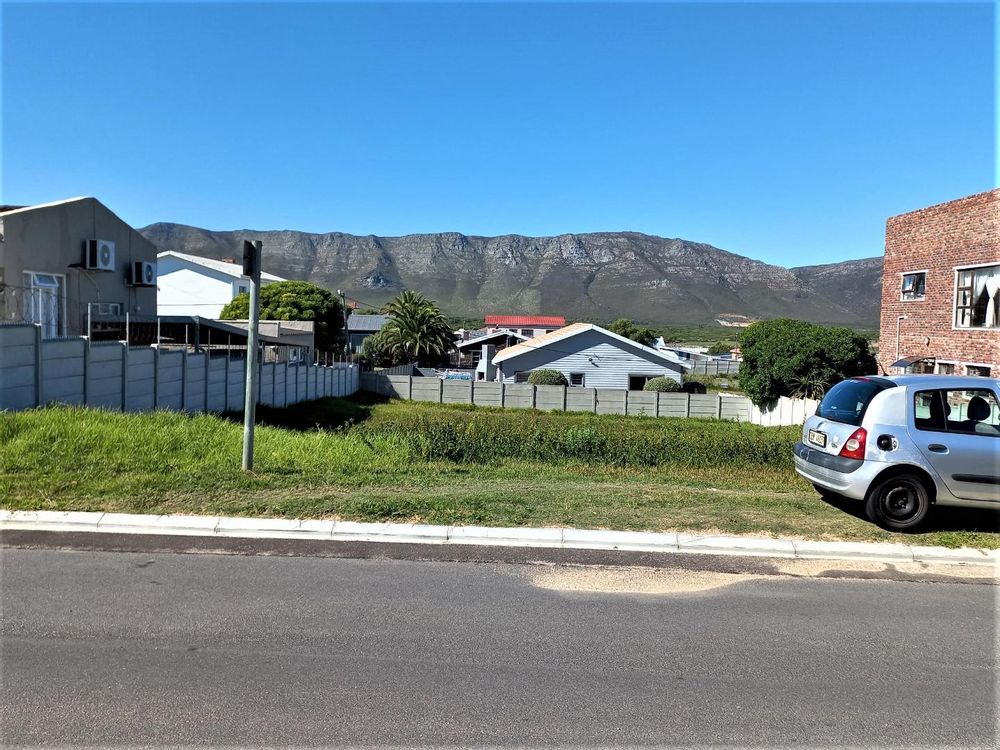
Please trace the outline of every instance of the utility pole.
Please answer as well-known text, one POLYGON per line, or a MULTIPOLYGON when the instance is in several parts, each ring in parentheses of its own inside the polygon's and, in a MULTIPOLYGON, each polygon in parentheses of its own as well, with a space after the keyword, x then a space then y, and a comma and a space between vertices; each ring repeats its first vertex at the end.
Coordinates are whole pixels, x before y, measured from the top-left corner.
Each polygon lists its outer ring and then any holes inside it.
POLYGON ((344 337, 345 345, 344 343, 345 355, 349 350, 348 317, 348 312, 346 304, 346 295, 342 290, 338 289, 336 294, 341 298, 343 318, 344 337))
POLYGON ((259 289, 260 285, 262 241, 243 241, 243 272, 250 278, 249 309, 249 317, 247 333, 246 374, 242 467, 243 471, 253 471, 254 432, 255 426, 255 410, 258 386, 258 365, 259 289))

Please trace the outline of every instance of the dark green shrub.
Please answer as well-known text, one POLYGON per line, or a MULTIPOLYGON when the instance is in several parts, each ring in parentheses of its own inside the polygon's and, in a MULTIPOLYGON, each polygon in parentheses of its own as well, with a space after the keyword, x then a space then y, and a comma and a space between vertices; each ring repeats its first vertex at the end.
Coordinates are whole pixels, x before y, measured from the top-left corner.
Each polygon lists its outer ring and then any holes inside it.
POLYGON ((697 381, 690 380, 683 383, 681 390, 684 392, 694 394, 703 394, 707 393, 707 389, 704 383, 697 381))
POLYGON ((681 384, 674 380, 666 377, 658 377, 650 379, 646 382, 643 388, 644 391, 665 392, 680 392, 682 389, 681 384))
POLYGON ((813 398, 821 398, 827 389, 841 380, 857 375, 874 374, 878 368, 867 338, 851 329, 826 327, 789 318, 753 323, 740 333, 739 340, 743 358, 739 373, 740 387, 758 407, 769 408, 782 396, 813 398))
POLYGON ((541 369, 530 372, 527 383, 535 385, 545 385, 568 386, 568 382, 565 376, 561 372, 550 369, 541 369))

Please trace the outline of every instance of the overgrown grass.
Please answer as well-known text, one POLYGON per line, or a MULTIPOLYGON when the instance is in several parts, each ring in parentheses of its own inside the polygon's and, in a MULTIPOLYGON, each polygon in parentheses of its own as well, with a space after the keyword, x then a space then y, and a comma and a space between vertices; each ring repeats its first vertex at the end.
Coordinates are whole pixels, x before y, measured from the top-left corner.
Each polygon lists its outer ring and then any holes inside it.
POLYGON ((825 503, 792 470, 788 454, 796 429, 769 429, 719 422, 490 410, 400 402, 328 399, 283 410, 261 410, 254 475, 240 472, 241 428, 237 421, 215 416, 162 412, 137 415, 64 407, 0 414, 0 497, 7 508, 313 517, 491 525, 546 525, 789 535, 811 538, 890 539, 932 544, 1000 547, 994 516, 950 512, 922 535, 890 535, 848 511, 825 503))

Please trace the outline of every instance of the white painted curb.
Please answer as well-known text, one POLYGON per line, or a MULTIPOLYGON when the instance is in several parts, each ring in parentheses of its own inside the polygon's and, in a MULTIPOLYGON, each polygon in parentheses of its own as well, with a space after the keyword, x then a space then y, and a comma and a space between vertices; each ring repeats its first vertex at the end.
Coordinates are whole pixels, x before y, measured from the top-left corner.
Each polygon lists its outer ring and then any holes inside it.
POLYGON ((997 565, 1000 561, 1000 550, 960 549, 881 543, 832 542, 736 536, 700 536, 692 534, 593 530, 566 528, 515 528, 423 525, 417 524, 178 515, 149 515, 90 512, 16 511, 0 509, 0 530, 29 530, 250 538, 477 545, 751 556, 802 559, 843 559, 894 562, 997 565))

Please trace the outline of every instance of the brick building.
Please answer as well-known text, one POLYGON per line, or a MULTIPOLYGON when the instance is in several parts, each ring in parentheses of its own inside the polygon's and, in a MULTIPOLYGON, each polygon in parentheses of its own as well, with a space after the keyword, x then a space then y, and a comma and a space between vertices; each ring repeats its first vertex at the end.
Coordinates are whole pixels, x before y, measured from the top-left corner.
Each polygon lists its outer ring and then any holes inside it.
POLYGON ((880 321, 879 365, 884 372, 928 372, 1000 377, 1000 190, 993 190, 889 218, 887 222, 880 321))

